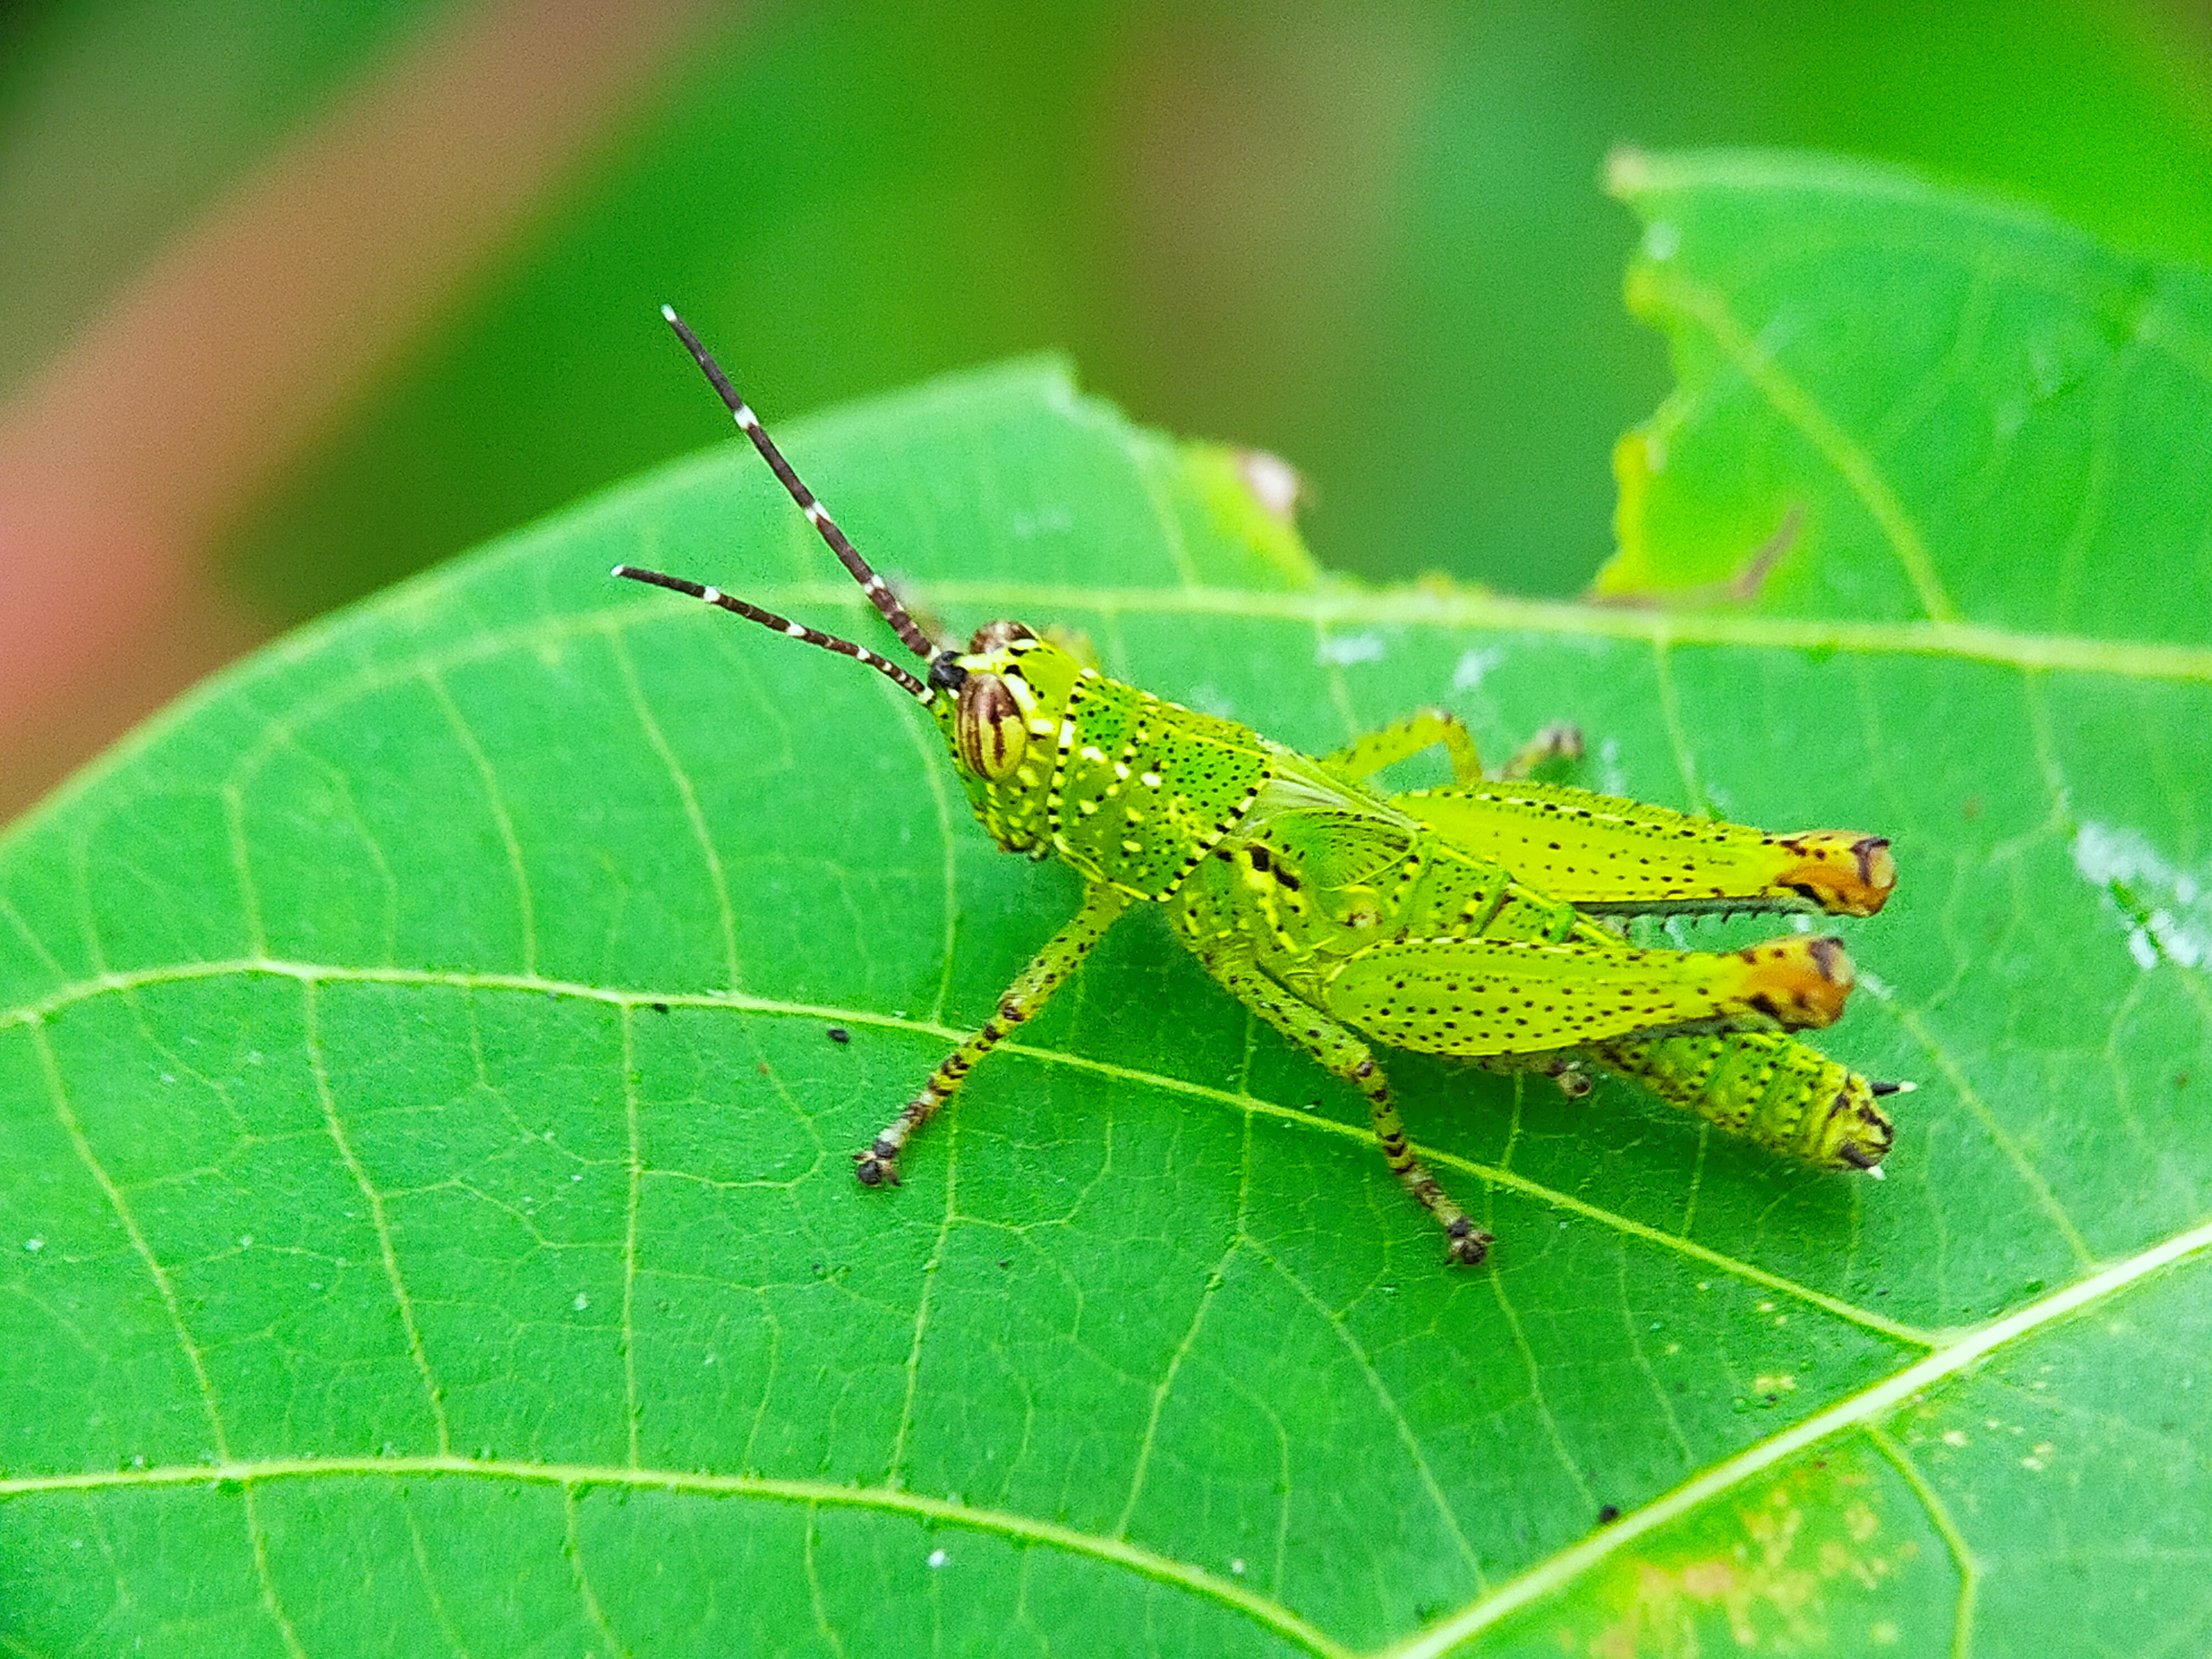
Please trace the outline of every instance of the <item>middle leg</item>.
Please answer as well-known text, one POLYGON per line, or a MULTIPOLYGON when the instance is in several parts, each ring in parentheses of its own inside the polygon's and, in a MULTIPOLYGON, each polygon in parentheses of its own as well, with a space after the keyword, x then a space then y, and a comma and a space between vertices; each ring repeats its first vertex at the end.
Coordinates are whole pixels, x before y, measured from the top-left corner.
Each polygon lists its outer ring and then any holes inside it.
POLYGON ((1322 1011, 1299 1000, 1258 969, 1245 951, 1231 946, 1198 951, 1202 965, 1243 1003, 1332 1073, 1357 1087, 1368 1101, 1376 1140, 1391 1170, 1408 1193, 1431 1214, 1446 1236, 1449 1260, 1463 1266, 1482 1261, 1492 1238, 1461 1209, 1412 1151, 1385 1076, 1368 1046, 1322 1011))
MULTIPOLYGON (((1443 746, 1450 760, 1456 784, 1480 784, 1485 777, 1477 746, 1465 723, 1449 711, 1429 707, 1355 739, 1353 743, 1322 758, 1321 764, 1349 781, 1361 781, 1391 764, 1411 757, 1432 746, 1443 746)), ((1523 779, 1547 760, 1580 758, 1583 749, 1581 729, 1570 722, 1554 721, 1540 730, 1505 764, 1498 775, 1506 781, 1523 779)))
POLYGON ((1433 745, 1443 746, 1450 759, 1455 781, 1462 784, 1480 781, 1483 775, 1479 754, 1471 733, 1456 715, 1440 708, 1426 708, 1358 738, 1346 747, 1322 758, 1320 764, 1349 781, 1359 781, 1389 765, 1412 757, 1433 745))

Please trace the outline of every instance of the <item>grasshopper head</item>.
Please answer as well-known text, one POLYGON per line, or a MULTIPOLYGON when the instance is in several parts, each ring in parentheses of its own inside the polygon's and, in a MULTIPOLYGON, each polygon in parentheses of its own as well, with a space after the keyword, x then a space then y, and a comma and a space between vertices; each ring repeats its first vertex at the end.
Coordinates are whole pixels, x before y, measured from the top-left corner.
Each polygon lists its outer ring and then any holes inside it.
POLYGON ((965 653, 944 650, 931 660, 927 684, 939 695, 933 707, 977 815, 1003 847, 1018 849, 1036 846, 1045 816, 1045 800, 1057 759, 1057 743, 1076 683, 1088 672, 1069 652, 1018 622, 1003 619, 977 629, 965 653))

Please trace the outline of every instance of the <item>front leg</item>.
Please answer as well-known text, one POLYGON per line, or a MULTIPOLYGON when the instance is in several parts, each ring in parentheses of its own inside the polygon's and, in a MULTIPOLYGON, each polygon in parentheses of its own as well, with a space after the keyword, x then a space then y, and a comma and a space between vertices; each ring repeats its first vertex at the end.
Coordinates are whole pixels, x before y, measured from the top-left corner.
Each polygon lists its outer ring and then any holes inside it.
POLYGON ((1000 998, 995 1012, 977 1033, 945 1058, 921 1091, 865 1150, 855 1156, 857 1178, 865 1185, 899 1184, 896 1159, 911 1136, 951 1099, 977 1061, 1042 1007, 1053 992, 1074 972, 1094 945, 1132 902, 1129 895, 1102 883, 1087 887, 1081 908, 1073 919, 1054 934, 1000 998))

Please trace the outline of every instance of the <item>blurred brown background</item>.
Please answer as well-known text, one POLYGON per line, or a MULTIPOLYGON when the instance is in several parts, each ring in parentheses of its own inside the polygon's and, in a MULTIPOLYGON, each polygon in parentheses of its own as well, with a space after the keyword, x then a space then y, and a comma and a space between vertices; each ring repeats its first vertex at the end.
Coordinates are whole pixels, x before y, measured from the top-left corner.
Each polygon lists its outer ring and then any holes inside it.
POLYGON ((684 0, 65 0, 0 11, 0 818, 17 811, 140 716, 253 641, 658 459, 716 440, 722 428, 654 314, 663 298, 684 306, 772 419, 961 364, 1047 346, 1068 350, 1087 383, 1156 425, 1265 445, 1293 459, 1316 487, 1306 529, 1325 562, 1375 580, 1433 570, 1527 592, 1573 592, 1607 551, 1610 441, 1665 392, 1663 353, 1619 306, 1630 220, 1600 192, 1601 157, 1614 143, 1800 144, 1896 159, 2039 202, 2118 241, 2212 264, 2212 24, 2200 10, 2148 0, 1809 6, 1716 0, 1661 8, 1572 0, 1460 5, 927 4, 684 0))

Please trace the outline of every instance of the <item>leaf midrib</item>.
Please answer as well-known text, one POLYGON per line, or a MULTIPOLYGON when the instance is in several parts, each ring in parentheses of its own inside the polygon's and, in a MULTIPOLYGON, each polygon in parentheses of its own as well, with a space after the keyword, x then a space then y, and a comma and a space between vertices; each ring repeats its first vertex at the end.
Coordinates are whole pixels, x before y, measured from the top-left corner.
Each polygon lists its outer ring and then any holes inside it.
MULTIPOLYGON (((1049 622, 1060 612, 1236 617, 1267 621, 1492 630, 1644 642, 1660 652, 1676 646, 1731 647, 1826 654, 1910 656, 2136 679, 2212 684, 2212 647, 2011 630, 1972 623, 1913 621, 1869 623, 1758 616, 1719 610, 1689 611, 1513 599, 1478 591, 1413 587, 1269 592, 1209 586, 1099 588, 1030 583, 930 581, 915 585, 925 602, 1049 622)), ((229 781, 250 775, 270 750, 329 713, 375 690, 505 654, 647 625, 679 626, 666 608, 628 601, 473 634, 462 644, 424 651, 404 662, 345 678, 265 726, 262 738, 240 757, 229 781)), ((327 629, 364 615, 419 613, 453 578, 447 576, 401 589, 303 630, 289 642, 204 682, 89 765, 0 836, 0 854, 213 704, 264 676, 312 657, 327 629)), ((863 602, 850 586, 826 582, 769 585, 742 591, 757 603, 783 609, 815 605, 863 616, 863 602)), ((701 617, 691 626, 717 627, 720 619, 701 617)))
MULTIPOLYGON (((1723 611, 1681 612, 1510 599, 1479 592, 1415 588, 1267 593, 1231 588, 1091 588, 1036 584, 945 582, 920 586, 927 602, 1046 623, 1064 614, 1206 616, 1332 625, 1419 626, 1640 641, 1662 655, 1674 646, 1719 646, 1827 654, 1921 656, 1980 662, 2027 672, 2062 671, 2212 684, 2212 648, 2008 631, 1968 623, 1914 622, 1865 624, 1760 617, 1723 611)), ((617 641, 633 626, 720 628, 722 618, 628 602, 472 634, 465 641, 342 679, 264 726, 261 736, 241 750, 219 786, 227 793, 240 788, 273 752, 331 714, 379 690, 510 654, 596 636, 617 641)), ((197 707, 253 677, 258 659, 206 684, 88 769, 0 842, 0 858, 11 841, 196 711, 197 707)), ((873 615, 853 586, 823 582, 747 589, 753 602, 787 611, 831 610, 861 617, 873 615)), ((405 590, 374 606, 415 610, 428 595, 405 590)), ((946 811, 935 767, 928 767, 942 818, 946 811)))
MULTIPOLYGON (((1081 588, 1028 584, 932 582, 921 590, 943 603, 1023 611, 1048 620, 1054 608, 1124 614, 1206 615, 1280 621, 1476 629, 1642 641, 1662 649, 1677 645, 1729 646, 1852 655, 1899 654, 1972 660, 2030 670, 2067 670, 2127 678, 2212 683, 2212 647, 2017 631, 1972 623, 1916 621, 1868 623, 1768 617, 1722 611, 1679 611, 1514 599, 1474 591, 1402 588, 1315 592, 1257 593, 1235 589, 1081 588)), ((788 602, 845 602, 841 589, 824 584, 783 588, 776 596, 788 602)))

